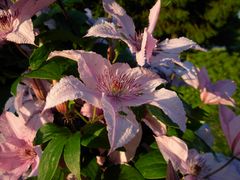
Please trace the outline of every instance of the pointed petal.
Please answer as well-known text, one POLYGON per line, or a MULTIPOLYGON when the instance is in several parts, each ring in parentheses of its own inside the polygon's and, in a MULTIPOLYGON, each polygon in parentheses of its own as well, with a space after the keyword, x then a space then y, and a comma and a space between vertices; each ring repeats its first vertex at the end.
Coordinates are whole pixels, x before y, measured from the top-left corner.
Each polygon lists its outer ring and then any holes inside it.
POLYGON ((174 122, 179 125, 180 129, 183 131, 185 131, 186 127, 186 114, 183 105, 181 101, 177 95, 176 92, 172 91, 163 88, 157 91, 156 90, 155 98, 156 98, 153 102, 149 103, 151 104, 158 107, 163 110, 164 113, 169 116, 170 119, 174 122))
POLYGON ((148 31, 151 35, 152 34, 154 30, 159 16, 161 4, 161 2, 162 1, 158 0, 157 1, 154 6, 150 9, 149 18, 149 22, 148 31))
POLYGON ((208 76, 208 72, 207 72, 206 68, 201 68, 201 69, 197 71, 199 82, 199 89, 208 88, 211 84, 211 82, 208 76))
POLYGON ((194 49, 203 51, 207 51, 206 50, 202 48, 193 41, 189 39, 184 37, 179 37, 181 38, 167 39, 159 43, 158 47, 163 51, 170 53, 179 54, 184 51, 188 50, 189 49, 194 49))
POLYGON ((143 121, 153 132, 156 136, 159 136, 166 135, 167 132, 166 125, 156 119, 148 114, 147 114, 143 120, 143 121))
POLYGON ((87 37, 93 36, 96 37, 110 38, 115 39, 121 39, 123 38, 120 32, 117 28, 114 23, 110 23, 106 21, 102 22, 104 23, 100 23, 93 26, 89 29, 87 34, 84 36, 87 37))
POLYGON ((206 90, 208 89, 204 88, 205 89, 201 90, 200 97, 203 103, 208 104, 220 104, 224 105, 235 106, 235 101, 231 97, 224 95, 226 94, 222 94, 219 92, 210 92, 206 90))
POLYGON ((136 151, 140 143, 142 136, 142 128, 140 127, 139 131, 136 135, 130 142, 125 145, 124 144, 125 151, 116 151, 112 152, 109 156, 110 160, 115 164, 122 164, 127 163, 134 158, 136 151))
POLYGON ((104 70, 110 67, 111 66, 109 62, 104 58, 100 55, 94 52, 89 52, 81 50, 65 50, 61 51, 55 51, 50 54, 48 59, 49 59, 56 56, 61 56, 67 58, 72 59, 78 62, 78 69, 80 76, 81 80, 83 81, 85 85, 92 88, 96 88, 97 83, 97 79, 100 74, 103 74, 104 70), (96 72, 96 67, 98 68, 96 72))
POLYGON ((171 161, 168 161, 167 171, 167 175, 166 180, 180 180, 180 177, 179 179, 178 175, 174 169, 172 164, 171 161))
POLYGON ((144 30, 142 42, 141 46, 141 50, 140 51, 136 53, 136 59, 139 65, 142 66, 147 62, 145 61, 149 62, 150 57, 151 58, 153 50, 156 46, 157 40, 148 32, 146 28, 144 30))
POLYGON ((105 119, 107 124, 108 136, 110 144, 110 148, 109 153, 113 152, 116 149, 125 145, 131 141, 136 135, 140 128, 138 123, 135 118, 135 115, 131 111, 126 108, 122 109, 121 110, 116 107, 118 107, 117 102, 114 102, 107 97, 107 96, 103 95, 102 99, 102 103, 104 114, 105 119))
POLYGON ((234 81, 230 80, 220 80, 216 82, 213 86, 213 90, 219 92, 220 92, 228 96, 232 96, 233 94, 236 90, 236 83, 235 85, 234 81))
POLYGON ((177 137, 173 136, 172 137, 164 136, 156 136, 155 139, 157 143, 158 147, 162 154, 166 162, 171 161, 173 166, 175 170, 178 170, 182 163, 186 162, 188 155, 188 148, 184 141, 183 141, 177 137))
POLYGON ((113 0, 103 0, 103 4, 104 10, 116 19, 118 24, 122 29, 124 33, 127 37, 131 37, 134 38, 135 36, 135 26, 133 21, 132 18, 127 15, 125 10, 117 3, 113 0))
POLYGON ((85 87, 81 82, 81 81, 76 78, 72 76, 68 76, 63 78, 51 89, 46 98, 46 103, 44 109, 45 110, 53 107, 69 100, 73 100, 81 98, 89 103, 94 105, 97 107, 101 107, 101 106, 97 97, 98 95, 85 87))
MULTIPOLYGON (((33 25, 31 19, 26 21, 25 21, 18 26, 17 26, 15 30, 8 34, 7 33, 6 39, 9 41, 14 42, 18 44, 31 44, 35 45, 34 41, 35 39, 35 38, 33 30, 33 25)), ((17 21, 16 19, 15 21, 17 21)))
POLYGON ((40 10, 47 7, 51 4, 57 0, 18 0, 17 2, 13 4, 10 8, 12 12, 18 12, 18 18, 20 22, 24 22, 25 20, 29 19, 34 15, 40 10))

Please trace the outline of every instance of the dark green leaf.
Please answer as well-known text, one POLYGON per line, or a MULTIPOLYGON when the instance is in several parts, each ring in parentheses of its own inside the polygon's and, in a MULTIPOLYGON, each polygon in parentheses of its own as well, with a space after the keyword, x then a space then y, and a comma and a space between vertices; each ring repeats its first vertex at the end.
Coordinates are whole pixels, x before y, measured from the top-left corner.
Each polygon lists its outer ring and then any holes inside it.
POLYGON ((47 60, 48 56, 52 49, 51 48, 49 44, 45 44, 40 47, 34 50, 34 51, 29 59, 30 68, 31 70, 35 70, 39 68, 42 64, 43 62, 47 60))
POLYGON ((43 79, 47 79, 54 80, 52 79, 58 80, 70 71, 71 68, 76 69, 76 62, 74 61, 63 58, 55 58, 53 59, 48 61, 38 69, 30 72, 26 74, 23 75, 26 77, 43 79))
POLYGON ((60 127, 52 123, 48 123, 48 124, 43 125, 37 132, 36 136, 34 140, 34 144, 37 145, 43 144, 44 143, 58 136, 66 136, 66 137, 70 136, 70 132, 71 133, 69 129, 65 127, 60 127))
POLYGON ((81 150, 80 139, 80 132, 77 132, 69 138, 65 146, 64 151, 64 160, 67 166, 72 173, 80 180, 80 154, 81 150))
POLYGON ((138 160, 136 161, 135 166, 143 176, 144 178, 151 179, 155 179, 164 178, 166 177, 166 173, 167 165, 165 161, 159 151, 160 150, 154 150, 144 155, 140 156, 138 160))
POLYGON ((56 137, 50 141, 46 148, 45 148, 40 161, 39 168, 39 172, 38 179, 45 180, 51 180, 53 177, 57 169, 59 162, 64 146, 67 141, 67 137, 65 136, 60 136, 56 137))
POLYGON ((17 87, 19 83, 22 79, 21 75, 20 77, 19 77, 12 83, 11 88, 11 92, 15 97, 17 92, 17 87))
POLYGON ((159 120, 168 126, 176 128, 178 128, 179 130, 179 126, 175 123, 166 115, 165 115, 163 111, 157 107, 152 105, 146 105, 148 111, 151 115, 156 117, 159 120))
POLYGON ((81 172, 83 176, 90 178, 91 180, 95 180, 99 178, 100 168, 98 164, 97 163, 96 158, 93 158, 87 165, 87 166, 83 168, 81 172))
POLYGON ((128 165, 119 165, 115 166, 112 166, 107 169, 104 174, 104 180, 136 180, 144 180, 143 176, 134 168, 128 165))
POLYGON ((88 124, 82 128, 83 134, 81 141, 81 144, 84 146, 91 148, 97 148, 101 147, 106 149, 110 147, 109 144, 107 136, 107 132, 106 128, 103 124, 97 123, 93 123, 95 124, 88 124))
POLYGON ((59 167, 58 166, 52 179, 53 180, 65 180, 65 174, 63 170, 64 169, 62 169, 59 167))

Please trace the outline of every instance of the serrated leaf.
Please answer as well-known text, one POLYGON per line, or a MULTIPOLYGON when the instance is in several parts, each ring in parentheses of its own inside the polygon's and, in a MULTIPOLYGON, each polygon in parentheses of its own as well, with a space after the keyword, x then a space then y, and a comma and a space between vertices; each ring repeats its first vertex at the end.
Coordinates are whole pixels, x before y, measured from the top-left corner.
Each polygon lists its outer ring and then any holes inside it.
POLYGON ((80 132, 77 132, 71 136, 68 140, 65 146, 64 151, 64 160, 68 168, 79 180, 81 179, 80 174, 80 154, 81 150, 80 139, 80 132))
POLYGON ((34 50, 30 58, 29 57, 29 62, 30 68, 31 70, 35 70, 39 68, 42 64, 43 62, 47 60, 48 56, 48 55, 51 51, 52 50, 49 44, 45 44, 40 47, 34 50))
POLYGON ((165 114, 164 113, 162 110, 155 106, 151 105, 146 105, 146 107, 148 111, 151 115, 156 117, 158 120, 162 122, 168 126, 179 129, 179 126, 175 123, 165 114))
POLYGON ((71 133, 69 129, 65 127, 61 127, 56 125, 52 123, 49 123, 44 125, 38 130, 33 142, 35 146, 36 145, 39 145, 44 143, 58 136, 64 136, 68 137, 70 134, 71 133))
POLYGON ((138 160, 136 161, 135 166, 138 170, 143 176, 144 178, 151 179, 155 179, 164 178, 166 177, 166 173, 167 165, 164 159, 160 153, 159 150, 154 150, 144 155, 140 156, 138 160))
POLYGON ((58 136, 56 137, 50 141, 46 148, 45 148, 40 161, 39 168, 39 172, 38 179, 45 180, 51 180, 53 177, 57 169, 59 162, 64 146, 67 141, 67 137, 65 136, 58 136))
POLYGON ((93 124, 88 124, 82 128, 83 134, 81 141, 81 144, 84 146, 91 148, 99 148, 99 147, 107 149, 110 147, 109 144, 108 140, 106 127, 103 124, 97 123, 93 124))
POLYGON ((78 68, 72 68, 76 66, 76 62, 64 58, 60 58, 58 57, 48 61, 36 70, 32 71, 28 73, 24 74, 24 77, 35 78, 43 79, 58 80, 66 74, 68 74, 68 70, 69 72, 71 68, 76 69, 78 68))
POLYGON ((144 180, 143 176, 138 172, 135 168, 128 165, 118 165, 116 166, 112 166, 107 169, 104 174, 104 180, 114 180, 112 179, 121 180, 144 180))

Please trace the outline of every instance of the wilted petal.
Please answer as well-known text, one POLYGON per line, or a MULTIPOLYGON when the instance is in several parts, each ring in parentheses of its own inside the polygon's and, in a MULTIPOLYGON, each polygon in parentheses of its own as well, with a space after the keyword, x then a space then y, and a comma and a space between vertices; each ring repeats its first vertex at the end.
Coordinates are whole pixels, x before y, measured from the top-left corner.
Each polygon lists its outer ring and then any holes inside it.
POLYGON ((110 154, 109 157, 114 164, 122 164, 127 163, 134 158, 136 151, 140 143, 142 136, 142 129, 140 126, 139 131, 136 135, 130 142, 125 145, 124 144, 125 151, 115 151, 110 154))
POLYGON ((81 82, 81 81, 76 78, 72 76, 68 76, 61 79, 50 91, 47 96, 45 105, 44 110, 51 108, 57 105, 67 101, 69 100, 73 100, 81 98, 92 104, 97 107, 101 107, 101 106, 98 99, 97 100, 97 95, 95 92, 91 92, 91 90, 86 88, 81 82))
POLYGON ((150 9, 149 18, 149 22, 148 31, 151 35, 152 34, 155 28, 158 18, 160 12, 161 2, 162 1, 158 0, 157 1, 154 6, 150 9))
POLYGON ((177 137, 174 136, 170 137, 163 135, 164 136, 159 136, 155 137, 158 147, 162 154, 166 162, 171 161, 175 170, 178 170, 182 163, 186 161, 188 157, 188 148, 184 141, 183 141, 177 137))
POLYGON ((149 104, 151 104, 158 107, 163 110, 164 113, 169 116, 169 118, 179 126, 182 131, 185 131, 186 127, 186 114, 183 105, 181 101, 177 95, 176 92, 161 88, 160 90, 156 91, 154 101, 149 104))
MULTIPOLYGON (((34 41, 35 39, 35 38, 33 30, 33 25, 31 19, 29 19, 18 25, 14 29, 11 33, 7 34, 6 39, 6 40, 17 43, 18 44, 31 44, 35 45, 34 41)), ((16 23, 18 24, 19 23, 15 22, 16 23)), ((17 21, 16 19, 15 21, 17 21)))
POLYGON ((115 104, 118 102, 114 102, 104 95, 103 95, 102 99, 102 103, 104 114, 105 119, 107 124, 108 136, 110 147, 109 153, 113 152, 116 149, 125 145, 131 141, 136 135, 140 128, 138 123, 135 118, 135 115, 129 110, 127 108, 121 109, 118 108, 118 105, 115 104))
POLYGON ((135 36, 135 26, 133 21, 132 18, 127 15, 125 10, 117 3, 113 0, 103 0, 103 6, 105 11, 115 18, 118 24, 122 29, 124 33, 127 37, 131 37, 134 38, 135 36))

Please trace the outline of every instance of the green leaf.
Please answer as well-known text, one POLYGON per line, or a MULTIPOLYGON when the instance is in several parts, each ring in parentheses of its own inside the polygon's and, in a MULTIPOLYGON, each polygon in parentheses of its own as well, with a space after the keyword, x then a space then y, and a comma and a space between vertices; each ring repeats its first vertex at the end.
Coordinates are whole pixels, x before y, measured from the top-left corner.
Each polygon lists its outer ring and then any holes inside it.
POLYGON ((166 173, 167 165, 164 159, 160 153, 159 150, 154 150, 144 155, 140 156, 138 160, 136 161, 135 166, 138 170, 143 176, 144 178, 151 179, 155 179, 164 178, 166 177, 166 173))
POLYGON ((98 123, 93 123, 95 124, 88 124, 82 128, 83 135, 81 140, 81 144, 84 146, 91 148, 103 148, 107 149, 110 147, 109 144, 108 140, 106 127, 102 124, 98 123))
POLYGON ((80 139, 80 132, 77 132, 71 136, 68 140, 65 146, 64 151, 64 160, 66 164, 69 169, 79 180, 81 179, 80 174, 80 154, 81 150, 80 139))
POLYGON ((197 151, 210 152, 212 151, 210 147, 199 137, 191 130, 187 129, 184 133, 182 137, 182 138, 187 144, 189 148, 193 148, 199 150, 197 151))
POLYGON ((51 48, 49 44, 45 44, 40 47, 34 50, 34 51, 29 59, 30 68, 31 70, 35 70, 39 68, 42 64, 43 62, 47 60, 48 56, 52 49, 51 48))
POLYGON ((16 96, 17 91, 17 87, 19 83, 22 79, 21 75, 20 77, 19 77, 12 83, 11 88, 11 94, 15 96, 16 96))
POLYGON ((173 127, 179 129, 179 126, 175 123, 165 114, 164 113, 162 110, 155 106, 151 105, 146 105, 148 111, 151 115, 156 117, 159 120, 168 126, 173 127))
POLYGON ((93 158, 87 165, 87 166, 83 168, 81 172, 83 176, 90 178, 91 180, 95 180, 99 178, 100 172, 100 168, 98 164, 97 165, 97 161, 96 158, 93 158))
POLYGON ((54 80, 52 79, 58 80, 66 74, 72 69, 77 69, 76 66, 76 62, 68 59, 56 57, 51 60, 48 61, 36 70, 32 71, 28 73, 24 74, 24 77, 35 78, 43 79, 47 79, 54 80))
POLYGON ((53 177, 57 169, 59 162, 64 146, 67 141, 67 137, 65 136, 58 136, 56 137, 50 141, 46 148, 45 148, 40 161, 39 168, 39 172, 38 179, 45 180, 51 180, 53 177))
POLYGON ((65 127, 60 127, 52 123, 48 123, 48 124, 43 125, 37 132, 36 136, 33 141, 34 145, 39 145, 44 143, 58 136, 64 136, 68 137, 71 133, 69 129, 65 127))
POLYGON ((104 174, 104 180, 114 180, 112 179, 121 180, 144 180, 143 176, 134 168, 128 165, 119 165, 115 166, 112 166, 107 169, 104 174))

